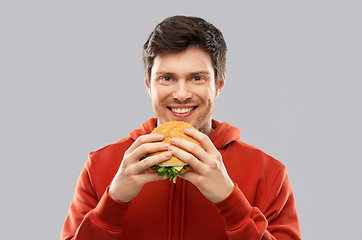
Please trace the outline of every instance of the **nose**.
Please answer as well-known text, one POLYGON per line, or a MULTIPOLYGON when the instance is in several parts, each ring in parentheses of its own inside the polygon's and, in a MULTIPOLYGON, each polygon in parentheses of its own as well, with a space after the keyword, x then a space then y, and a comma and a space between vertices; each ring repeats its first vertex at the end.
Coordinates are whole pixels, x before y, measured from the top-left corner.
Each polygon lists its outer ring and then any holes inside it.
POLYGON ((175 88, 172 95, 173 99, 177 100, 181 102, 183 102, 191 98, 192 98, 192 94, 190 90, 190 85, 189 87, 186 81, 178 81, 177 84, 174 85, 175 88))

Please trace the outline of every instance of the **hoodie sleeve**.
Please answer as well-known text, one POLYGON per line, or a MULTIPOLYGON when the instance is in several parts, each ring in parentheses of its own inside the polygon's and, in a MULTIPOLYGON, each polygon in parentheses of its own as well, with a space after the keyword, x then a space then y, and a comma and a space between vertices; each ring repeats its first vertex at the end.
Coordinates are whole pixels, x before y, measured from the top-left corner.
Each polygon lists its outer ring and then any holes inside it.
POLYGON ((295 203, 290 183, 285 168, 284 168, 276 176, 270 189, 264 205, 259 208, 251 206, 247 199, 237 185, 235 187, 233 192, 224 200, 216 205, 225 222, 226 230, 229 239, 261 239, 265 240, 274 239, 288 239, 292 240, 301 239, 299 224, 295 203))
POLYGON ((127 210, 129 204, 125 203, 121 203, 114 200, 108 195, 108 187, 103 195, 99 200, 93 188, 91 178, 95 174, 91 162, 91 157, 82 170, 77 182, 74 197, 71 203, 68 214, 62 229, 61 240, 78 239, 78 240, 87 239, 100 239, 104 240, 111 239, 120 239, 122 218, 127 210))

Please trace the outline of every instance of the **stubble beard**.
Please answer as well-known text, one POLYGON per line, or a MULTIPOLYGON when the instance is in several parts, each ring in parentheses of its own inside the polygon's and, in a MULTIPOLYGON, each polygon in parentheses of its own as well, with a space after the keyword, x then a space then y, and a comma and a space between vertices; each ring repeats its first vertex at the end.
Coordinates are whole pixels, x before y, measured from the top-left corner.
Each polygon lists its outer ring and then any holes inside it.
MULTIPOLYGON (((212 114, 214 110, 214 104, 211 100, 207 100, 207 104, 203 103, 198 106, 203 106, 203 109, 196 109, 196 111, 203 111, 198 113, 199 114, 196 118, 192 118, 192 122, 188 122, 192 125, 197 129, 202 132, 206 134, 210 134, 210 130, 212 130, 212 124, 211 122, 212 114)), ((161 106, 152 104, 152 108, 155 116, 156 116, 157 120, 157 126, 165 122, 170 121, 171 121, 171 119, 167 119, 167 111, 169 111, 166 106, 161 106), (165 109, 165 111, 162 110, 165 109)))
POLYGON ((212 127, 211 118, 212 120, 212 114, 214 110, 214 104, 210 101, 208 101, 206 107, 205 105, 205 109, 202 110, 204 114, 201 113, 195 120, 195 124, 194 127, 200 131, 208 135, 209 134, 211 133, 212 127))

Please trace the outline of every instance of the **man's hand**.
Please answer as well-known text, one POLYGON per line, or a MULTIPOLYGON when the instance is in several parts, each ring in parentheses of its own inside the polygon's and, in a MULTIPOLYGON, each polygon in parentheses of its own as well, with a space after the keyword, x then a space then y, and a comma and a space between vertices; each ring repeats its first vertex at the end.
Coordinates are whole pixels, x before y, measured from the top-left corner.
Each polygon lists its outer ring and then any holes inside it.
POLYGON ((225 199, 234 189, 234 184, 230 178, 223 163, 221 154, 220 154, 211 141, 208 136, 194 129, 185 129, 185 133, 190 136, 199 141, 204 148, 204 149, 193 143, 179 138, 175 138, 171 139, 171 143, 180 148, 172 147, 169 148, 174 156, 178 157, 179 159, 188 164, 196 171, 194 172, 190 172, 180 175, 180 177, 189 181, 194 184, 207 199, 214 203, 217 203, 225 199))
POLYGON ((125 152, 123 160, 119 168, 117 173, 112 182, 109 189, 109 195, 114 199, 120 202, 129 202, 137 195, 145 183, 163 179, 156 173, 151 173, 150 167, 170 159, 172 155, 170 151, 146 158, 141 161, 139 160, 148 154, 160 151, 168 150, 169 144, 161 142, 164 138, 162 135, 154 134, 139 136, 136 141, 131 145, 129 149, 125 152))

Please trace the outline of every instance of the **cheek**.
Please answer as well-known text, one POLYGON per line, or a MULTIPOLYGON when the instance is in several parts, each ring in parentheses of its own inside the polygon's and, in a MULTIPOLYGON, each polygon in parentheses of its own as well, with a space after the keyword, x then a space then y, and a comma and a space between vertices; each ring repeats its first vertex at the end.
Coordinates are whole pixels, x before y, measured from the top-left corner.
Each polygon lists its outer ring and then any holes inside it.
POLYGON ((213 102, 215 98, 214 94, 216 94, 213 91, 209 90, 205 91, 205 90, 201 92, 199 92, 199 96, 205 103, 209 104, 213 102))
POLYGON ((151 98, 154 103, 158 103, 163 101, 166 97, 167 99, 167 92, 165 88, 165 90, 159 89, 158 88, 151 91, 151 98))

